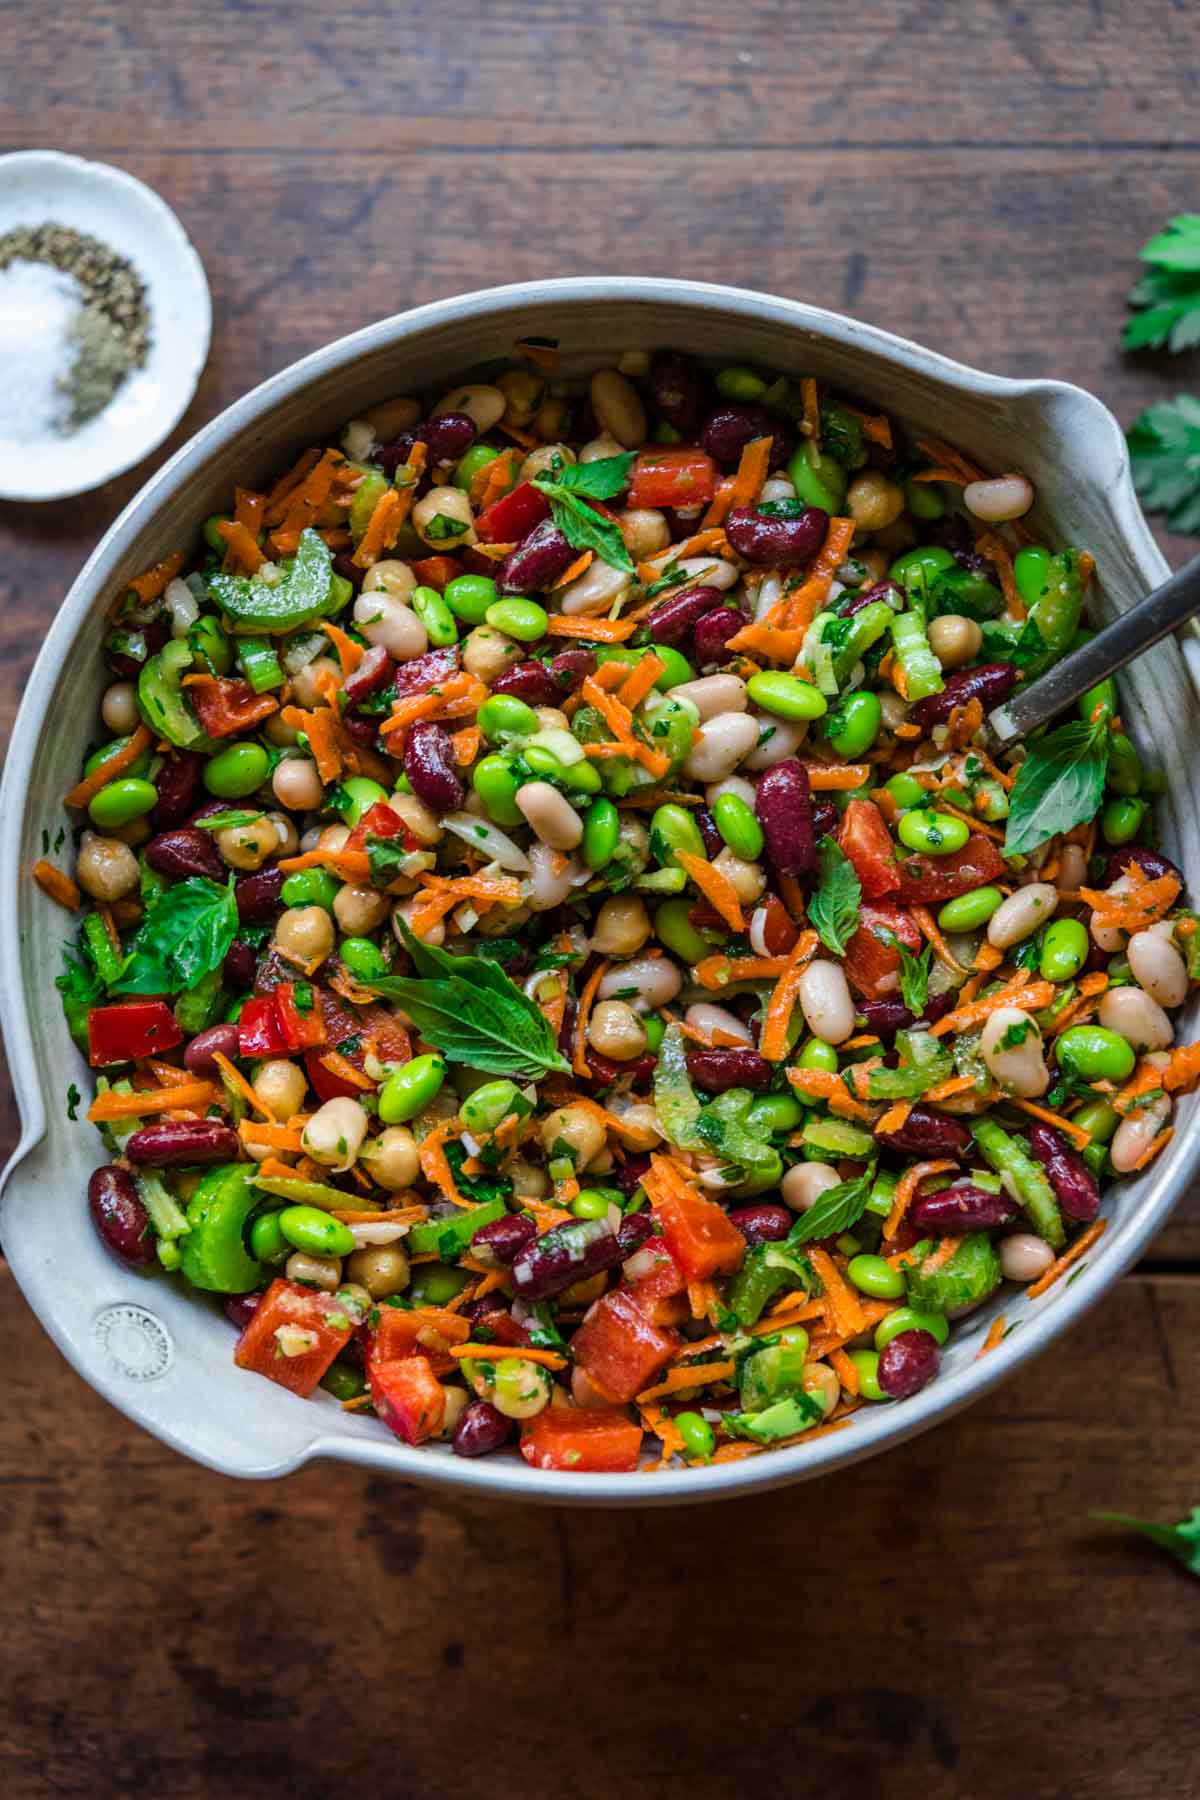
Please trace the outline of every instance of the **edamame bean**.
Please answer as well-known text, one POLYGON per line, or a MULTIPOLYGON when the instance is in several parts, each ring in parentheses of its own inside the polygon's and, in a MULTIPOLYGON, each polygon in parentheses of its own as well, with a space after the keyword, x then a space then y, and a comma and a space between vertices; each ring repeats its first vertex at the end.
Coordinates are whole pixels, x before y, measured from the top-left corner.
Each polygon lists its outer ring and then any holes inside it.
POLYGON ((824 730, 828 739, 839 755, 852 762, 872 747, 877 737, 882 721, 882 709, 879 695, 872 691, 864 690, 847 696, 826 719, 824 730))
POLYGON ((829 1073, 836 1073, 839 1065, 837 1051, 833 1045, 815 1037, 810 1037, 801 1050, 796 1065, 803 1069, 823 1071, 829 1073))
POLYGON ((1137 836, 1147 809, 1145 802, 1140 799, 1123 797, 1111 800, 1104 806, 1100 818, 1101 830, 1106 842, 1113 846, 1120 846, 1130 842, 1137 836))
POLYGON ((878 1376, 879 1352, 868 1349, 858 1349, 847 1353, 858 1374, 859 1396, 873 1402, 886 1402, 890 1398, 880 1385, 878 1376))
POLYGON ((476 1137, 496 1130, 506 1117, 514 1111, 529 1112, 529 1106, 513 1081, 504 1078, 484 1083, 473 1091, 463 1102, 460 1111, 462 1123, 476 1137))
POLYGON ((927 800, 927 792, 915 778, 906 773, 900 773, 891 777, 884 785, 902 811, 923 806, 927 800))
POLYGON ((712 809, 712 817, 723 840, 736 855, 747 861, 756 862, 762 852, 764 844, 763 829, 749 805, 737 794, 727 792, 719 795, 712 809))
POLYGON ((520 642, 534 642, 545 635, 549 617, 544 608, 528 598, 514 597, 499 600, 487 607, 485 621, 495 629, 520 642))
POLYGON ((759 399, 767 390, 767 382, 753 370, 744 366, 731 366, 718 372, 715 378, 716 390, 728 399, 741 402, 752 402, 759 399))
POLYGON ((391 1072, 380 1091, 378 1105, 380 1119, 387 1125, 404 1123, 413 1118, 431 1104, 443 1085, 446 1069, 443 1058, 434 1054, 422 1054, 391 1072))
POLYGON ((221 514, 210 515, 205 521, 202 530, 204 538, 209 548, 223 555, 228 551, 228 543, 218 529, 220 523, 226 522, 221 514))
POLYGON ((445 647, 458 642, 458 628, 452 612, 441 594, 429 586, 419 586, 409 595, 408 604, 424 626, 430 645, 437 647, 445 647))
POLYGON ((651 644, 650 651, 666 665, 654 684, 657 690, 666 692, 677 686, 695 679, 695 670, 679 650, 671 646, 660 644, 651 644))
POLYGON ((352 826, 357 825, 363 815, 373 805, 387 802, 388 792, 377 782, 362 776, 350 776, 341 782, 333 797, 327 795, 327 801, 345 822, 352 826))
POLYGON ((949 1325, 946 1319, 938 1314, 921 1311, 909 1305, 898 1308, 881 1320, 875 1332, 874 1343, 877 1351, 881 1351, 896 1337, 907 1331, 919 1330, 929 1332, 940 1345, 945 1343, 949 1335, 949 1325))
POLYGON ((506 759, 497 753, 481 758, 472 771, 472 784, 490 819, 501 827, 521 824, 524 816, 515 801, 520 784, 519 778, 506 759))
POLYGON ((1013 568, 1014 579, 1020 596, 1027 608, 1033 606, 1041 597, 1045 589, 1051 556, 1047 549, 1036 545, 1029 545, 1022 548, 1015 557, 1013 568))
POLYGON ((293 1248, 321 1257, 339 1257, 351 1254, 356 1247, 354 1238, 348 1227, 320 1208, 308 1205, 297 1205, 284 1208, 275 1215, 280 1233, 293 1248))
POLYGON ((476 716, 476 722, 488 741, 495 741, 505 736, 530 737, 536 734, 540 728, 540 722, 536 713, 528 704, 515 696, 494 693, 480 707, 476 716))
POLYGON ((1054 920, 1047 928, 1042 942, 1039 966, 1042 977, 1053 982, 1069 981, 1083 966, 1089 953, 1089 937, 1081 921, 1071 918, 1054 920))
POLYGON ((1142 784, 1142 768, 1137 752, 1128 737, 1124 733, 1115 732, 1110 735, 1110 745, 1107 784, 1115 793, 1124 796, 1135 796, 1142 784))
POLYGON ((936 483, 907 480, 902 485, 906 507, 912 518, 921 521, 932 521, 944 516, 946 508, 944 499, 936 483))
POLYGON ((706 858, 703 840, 697 823, 685 808, 675 803, 668 803, 656 808, 650 823, 650 852, 661 866, 676 866, 675 853, 679 851, 706 858))
POLYGON ((875 1299, 897 1299, 905 1293, 905 1279, 902 1270, 892 1268, 882 1256, 861 1254, 852 1258, 847 1267, 847 1274, 851 1282, 863 1293, 875 1299))
POLYGON ((1087 1104, 1072 1115, 1072 1122, 1089 1135, 1094 1144, 1105 1144, 1110 1140, 1120 1123, 1120 1116, 1106 1100, 1098 1099, 1087 1104))
MULTIPOLYGON (((83 772, 86 777, 92 775, 114 756, 127 747, 131 741, 131 737, 127 735, 115 739, 96 750, 87 758, 83 766, 83 772)), ((151 760, 149 750, 123 771, 123 777, 140 776, 148 769, 151 760)))
POLYGON ((968 932, 987 922, 1006 897, 998 887, 986 886, 955 897, 943 905, 937 914, 937 923, 944 932, 968 932))
POLYGON ((340 885, 328 871, 317 867, 289 875, 284 881, 281 891, 281 898, 287 908, 300 908, 315 904, 331 912, 340 885))
POLYGON ((657 1055, 665 1036, 666 1024, 659 1014, 653 1013, 643 1016, 642 1025, 646 1036, 647 1048, 650 1054, 657 1055))
POLYGON ((844 500, 848 480, 847 471, 832 457, 821 454, 812 459, 806 446, 802 446, 791 456, 787 472, 799 500, 807 506, 815 506, 831 514, 839 513, 844 500))
POLYGON ((815 685, 789 673, 776 671, 761 671, 751 677, 747 684, 747 693, 753 704, 779 717, 797 720, 810 720, 823 716, 827 710, 827 700, 815 685))
POLYGON ((278 1264, 287 1260, 293 1246, 283 1233, 279 1225, 280 1211, 272 1211, 259 1215, 252 1223, 249 1236, 250 1254, 258 1261, 269 1264, 278 1264))
POLYGON ((656 937, 685 967, 693 967, 709 955, 712 946, 690 922, 691 901, 679 898, 666 901, 657 908, 654 921, 656 937))
POLYGON ((455 616, 473 625, 484 624, 488 610, 498 599, 496 584, 493 578, 477 574, 464 574, 452 578, 445 587, 443 598, 455 616))
POLYGON ((342 963, 351 975, 364 982, 377 981, 387 974, 388 965, 379 948, 371 939, 363 937, 348 937, 340 944, 339 953, 342 963))
POLYGON ((583 1188, 571 1204, 570 1210, 578 1217, 584 1219, 600 1219, 606 1217, 610 1208, 615 1205, 619 1208, 623 1205, 623 1197, 619 1190, 595 1188, 583 1188))
POLYGON ((594 871, 604 868, 611 860, 617 848, 620 834, 620 815, 614 802, 606 797, 595 799, 585 815, 582 854, 586 866, 594 871))
POLYGON ((124 777, 110 782, 96 793, 89 802, 88 811, 93 822, 103 830, 121 827, 146 814, 158 803, 158 793, 153 783, 140 778, 124 777))
POLYGON ((1079 717, 1085 722, 1091 723, 1094 719, 1105 720, 1112 718, 1116 714, 1118 702, 1115 682, 1111 678, 1107 678, 1087 691, 1078 702, 1079 717))
POLYGON ((1060 1066, 1083 1081, 1103 1080, 1124 1081, 1132 1072, 1136 1059, 1134 1050, 1124 1037, 1099 1025, 1080 1025, 1067 1028, 1056 1041, 1055 1056, 1060 1066))
POLYGON ((931 580, 939 573, 957 567, 955 559, 951 552, 939 546, 920 546, 898 556, 890 566, 889 575, 891 579, 904 585, 909 577, 916 571, 921 571, 927 580, 931 580))
POLYGON ((216 797, 229 799, 242 798, 254 792, 265 781, 270 764, 270 758, 265 748, 256 743, 242 743, 231 745, 210 759, 204 766, 202 777, 204 786, 216 797))
POLYGON ((902 815, 897 826, 897 833, 902 844, 909 849, 936 856, 950 854, 964 847, 970 836, 968 822, 954 815, 941 813, 929 807, 913 808, 902 815))
POLYGON ((474 444, 460 459, 455 468, 453 480, 455 486, 465 492, 469 491, 474 478, 483 468, 496 459, 501 452, 485 444, 474 444))
POLYGON ((689 1460, 706 1461, 711 1457, 715 1449, 715 1435, 711 1426, 700 1413, 693 1411, 683 1411, 675 1415, 673 1422, 682 1439, 683 1452, 689 1460))

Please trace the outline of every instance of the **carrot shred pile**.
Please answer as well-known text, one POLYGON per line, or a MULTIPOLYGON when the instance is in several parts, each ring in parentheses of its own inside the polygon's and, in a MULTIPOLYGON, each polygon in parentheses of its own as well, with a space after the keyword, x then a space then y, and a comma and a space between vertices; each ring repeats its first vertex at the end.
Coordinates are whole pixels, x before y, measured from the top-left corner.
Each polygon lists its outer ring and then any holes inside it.
POLYGON ((1027 1298, 1035 1299, 1048 1290, 1107 1230, 1107 1219, 1100 1218, 1093 1222, 1026 1291, 1027 1298))

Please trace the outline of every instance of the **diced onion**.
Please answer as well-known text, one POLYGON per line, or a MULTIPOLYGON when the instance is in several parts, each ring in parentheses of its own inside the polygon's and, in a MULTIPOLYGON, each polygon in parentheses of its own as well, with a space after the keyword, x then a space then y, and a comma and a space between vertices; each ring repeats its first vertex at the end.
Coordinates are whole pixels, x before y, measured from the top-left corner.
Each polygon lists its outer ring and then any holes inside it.
POLYGON ((459 812, 446 815, 440 821, 442 826, 475 848, 481 850, 501 868, 518 873, 528 872, 530 868, 529 858, 511 838, 492 823, 471 813, 459 812))

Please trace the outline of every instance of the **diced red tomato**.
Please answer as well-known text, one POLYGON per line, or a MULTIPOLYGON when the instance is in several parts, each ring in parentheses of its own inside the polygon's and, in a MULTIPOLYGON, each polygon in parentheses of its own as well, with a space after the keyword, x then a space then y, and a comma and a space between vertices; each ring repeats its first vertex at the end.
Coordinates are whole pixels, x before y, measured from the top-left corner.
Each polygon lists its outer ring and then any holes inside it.
POLYGON ((377 1415, 401 1441, 411 1445, 419 1444, 440 1431, 445 1418, 445 1392, 426 1356, 414 1355, 400 1360, 380 1361, 369 1358, 366 1367, 368 1385, 377 1415))
POLYGON ((316 1004, 304 1012, 295 1004, 295 983, 285 982, 278 985, 269 995, 253 997, 245 1002, 238 1020, 239 1055, 260 1057, 287 1054, 321 1045, 326 1041, 323 1011, 316 1004))
POLYGON ((470 1334, 469 1322, 457 1314, 434 1308, 398 1308, 383 1304, 373 1310, 371 1323, 364 1329, 369 1360, 391 1362, 418 1355, 424 1356, 438 1375, 451 1374, 460 1366, 443 1345, 466 1343, 470 1334))
POLYGON ((219 738, 242 732, 275 709, 276 703, 270 695, 260 695, 243 679, 219 677, 189 685, 184 690, 188 702, 194 711, 204 732, 211 738, 219 738))
POLYGON ((363 1090, 325 1067, 321 1059, 323 1052, 313 1049, 304 1052, 304 1061, 309 1081, 321 1102, 340 1097, 359 1098, 363 1090))
POLYGON ((896 864, 896 849, 884 818, 872 801, 857 799, 849 802, 837 832, 837 843, 852 865, 861 885, 863 897, 869 900, 877 899, 899 888, 901 883, 896 864))
POLYGON ((376 802, 366 811, 351 832, 343 848, 349 850, 363 850, 368 837, 391 839, 399 837, 404 839, 406 848, 419 849, 418 841, 397 813, 384 802, 376 802))
POLYGON ((626 1402, 652 1383, 678 1347, 677 1334, 655 1328, 634 1296, 619 1289, 605 1295, 592 1307, 572 1339, 571 1348, 574 1359, 601 1392, 619 1402, 626 1402))
POLYGON ((464 565, 455 558, 443 555, 437 555, 417 560, 410 565, 420 585, 429 586, 441 593, 449 581, 464 572, 464 565))
POLYGON ((356 1323, 336 1297, 280 1278, 273 1281, 241 1333, 234 1351, 235 1364, 264 1376, 302 1396, 310 1395, 353 1333, 356 1323))
POLYGON ((742 1234, 733 1226, 720 1206, 697 1195, 664 1195, 655 1209, 668 1247, 688 1282, 703 1280, 718 1274, 732 1273, 740 1266, 746 1246, 742 1234))
POLYGON ((877 934, 881 932, 891 933, 907 949, 915 952, 921 948, 921 935, 910 915, 896 904, 885 902, 863 903, 860 912, 861 926, 849 941, 843 959, 843 965, 848 979, 856 990, 868 999, 882 998, 896 993, 900 958, 897 949, 877 934))
POLYGON ((659 1326, 680 1324, 690 1314, 685 1297, 686 1281, 683 1273, 663 1238, 653 1236, 635 1252, 630 1262, 635 1273, 627 1272, 618 1291, 627 1293, 651 1322, 659 1326))
POLYGON ((518 543, 541 522, 550 516, 550 506, 545 496, 525 480, 478 516, 475 522, 476 535, 484 542, 503 543, 518 543))
POLYGON ((898 865, 900 891, 898 898, 903 905, 940 903, 997 880, 1005 870, 1004 859, 995 843, 982 834, 972 834, 961 849, 950 854, 934 857, 922 854, 912 855, 898 865))
POLYGON ((607 1473, 630 1472, 637 1468, 643 1434, 642 1428, 617 1409, 561 1407, 546 1408, 524 1426, 520 1445, 522 1457, 531 1465, 542 1470, 582 1473, 602 1472, 607 1473))
POLYGON ((713 459, 702 450, 691 447, 642 450, 633 465, 627 503, 630 508, 670 508, 703 505, 712 499, 716 491, 717 473, 713 459))
POLYGON ((91 1008, 88 1015, 89 1062, 94 1066, 103 1066, 147 1056, 159 1056, 182 1042, 183 1034, 170 1008, 162 999, 139 999, 91 1008))

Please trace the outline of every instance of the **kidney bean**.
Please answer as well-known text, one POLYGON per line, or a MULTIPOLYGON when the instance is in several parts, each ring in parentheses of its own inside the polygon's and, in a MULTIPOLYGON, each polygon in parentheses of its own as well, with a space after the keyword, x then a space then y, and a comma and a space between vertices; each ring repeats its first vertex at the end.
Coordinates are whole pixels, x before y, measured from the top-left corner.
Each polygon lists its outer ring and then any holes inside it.
POLYGON ((937 1375, 940 1363, 940 1352, 936 1340, 931 1333, 921 1330, 912 1330, 900 1334, 889 1342, 879 1356, 878 1371, 879 1384, 891 1399, 903 1399, 915 1394, 937 1375))
POLYGON ((765 1091, 770 1087, 774 1072, 773 1067, 751 1048, 716 1048, 687 1051, 686 1058, 688 1073, 692 1080, 707 1092, 719 1094, 733 1088, 748 1088, 754 1091, 765 1091))
POLYGON ((235 992, 249 987, 254 979, 256 963, 256 953, 251 945, 241 940, 235 939, 226 955, 222 968, 222 981, 235 992))
POLYGON ((150 816, 154 831, 161 832, 181 824, 192 811, 201 777, 203 760, 192 752, 176 750, 167 755, 153 780, 159 798, 150 816))
POLYGON ((935 1023, 955 1009, 957 1002, 957 994, 955 990, 949 989, 944 992, 929 996, 922 1014, 922 1021, 929 1024, 935 1023))
POLYGON ((770 436, 772 440, 769 462, 770 469, 778 469, 786 462, 794 447, 795 433, 790 421, 760 405, 727 403, 717 408, 705 421, 701 437, 701 446, 722 467, 730 470, 736 467, 747 444, 755 439, 770 436))
POLYGON ((626 1260, 649 1239, 653 1230, 653 1222, 649 1212, 630 1213, 624 1216, 618 1230, 618 1239, 620 1250, 620 1260, 626 1260))
POLYGON ((529 1300, 553 1297, 578 1282, 615 1265, 621 1258, 619 1237, 604 1219, 557 1226, 532 1241, 519 1253, 511 1266, 511 1280, 518 1294, 529 1300))
POLYGON ((271 865, 242 877, 236 882, 234 893, 240 921, 244 923, 255 923, 271 917, 279 905, 285 874, 277 865, 271 865))
POLYGON ((835 609, 842 617, 849 617, 877 601, 884 601, 899 611, 904 607, 904 597, 898 585, 890 581, 883 581, 860 589, 856 592, 840 597, 835 609))
POLYGON ((248 1325, 263 1297, 261 1293, 249 1293, 244 1295, 228 1296, 223 1303, 223 1310, 228 1320, 241 1332, 248 1325))
MULTIPOLYGON (((597 663, 596 653, 584 645, 575 645, 558 652, 547 665, 561 693, 573 691, 589 676, 594 673, 597 663)), ((493 691, 498 691, 497 685, 493 683, 493 691)))
POLYGON ((896 1130, 876 1134, 878 1142, 888 1148, 929 1157, 963 1157, 972 1140, 968 1126, 960 1120, 927 1107, 918 1105, 913 1107, 903 1125, 896 1130))
POLYGON ((491 692, 515 697, 534 707, 556 705, 562 695, 562 690, 546 666, 535 659, 514 664, 491 683, 491 692))
POLYGON ((964 1232, 992 1229, 1009 1223, 1019 1216, 1019 1210, 1006 1192, 992 1193, 971 1184, 965 1184, 920 1197, 911 1204, 908 1215, 919 1229, 939 1235, 953 1235, 964 1232))
POLYGON ((908 720, 925 732, 948 721, 953 708, 964 706, 972 699, 978 698, 985 714, 1005 700, 1016 685, 1017 671, 1013 665, 1001 661, 957 671, 946 678, 942 691, 918 701, 909 708, 908 720))
MULTIPOLYGON (((650 1168, 650 1157, 648 1153, 632 1153, 626 1156, 625 1162, 617 1166, 609 1179, 622 1193, 626 1198, 631 1197, 650 1168)), ((640 1215, 629 1215, 635 1217, 640 1215)))
POLYGON ((140 1128, 125 1141, 124 1151, 130 1161, 141 1166, 160 1168, 181 1165, 196 1165, 234 1161, 239 1154, 240 1140, 236 1131, 217 1120, 204 1119, 189 1121, 158 1121, 140 1128))
POLYGON ((749 506, 732 509, 726 520, 726 533, 730 543, 740 556, 753 564, 781 567, 805 562, 817 552, 826 537, 829 515, 817 507, 808 507, 795 519, 765 516, 749 506))
POLYGON ((487 1401, 476 1399, 467 1405, 460 1416, 453 1434, 451 1447, 454 1454, 465 1457, 472 1457, 490 1454, 503 1446, 514 1429, 514 1422, 501 1413, 487 1401))
POLYGON ((922 542, 944 548, 956 557, 973 551, 974 539, 969 521, 961 514, 947 512, 937 521, 922 522, 921 529, 922 542))
POLYGON ((159 619, 135 628, 140 634, 145 645, 146 659, 141 659, 120 651, 107 651, 106 659, 112 671, 125 680, 137 681, 145 661, 163 647, 169 635, 169 627, 165 620, 159 619))
POLYGON ((218 1074, 218 1066, 214 1060, 215 1053, 219 1053, 232 1060, 239 1054, 239 1041, 237 1027, 231 1023, 217 1023, 198 1033, 186 1046, 183 1060, 187 1069, 200 1077, 218 1074))
POLYGON ((430 651, 419 657, 397 666, 393 676, 397 698, 406 698, 427 692, 456 673, 459 667, 459 651, 457 646, 448 646, 430 651))
POLYGON ((1035 1158, 1043 1167, 1065 1217, 1075 1222, 1090 1222, 1098 1216, 1101 1196, 1097 1182, 1081 1158, 1068 1144, 1060 1133, 1039 1121, 1035 1121, 1029 1131, 1030 1147, 1035 1158))
POLYGON ((431 463, 457 461, 474 442, 476 434, 475 423, 467 414, 448 412, 437 417, 420 421, 375 450, 373 458, 391 478, 399 466, 408 460, 416 442, 425 443, 431 463))
POLYGON ((694 815, 706 852, 711 859, 720 855, 725 846, 711 813, 707 808, 700 808, 694 815))
POLYGON ((378 734, 379 719, 363 716, 350 711, 342 716, 341 724, 346 734, 350 736, 354 742, 364 747, 371 748, 375 747, 378 734))
POLYGON ((680 351, 664 350, 655 353, 651 359, 648 384, 652 403, 657 412, 686 439, 692 439, 702 426, 710 401, 709 383, 699 365, 690 357, 680 351))
POLYGON ((816 844, 810 783, 807 771, 797 758, 788 758, 772 766, 761 777, 756 790, 755 811, 764 833, 766 852, 780 874, 803 875, 815 866, 816 844))
POLYGON ((107 1165, 94 1170, 89 1179, 87 1193, 89 1209, 97 1231, 111 1251, 130 1267, 145 1266, 156 1261, 156 1247, 147 1212, 137 1192, 133 1179, 126 1170, 116 1165, 107 1165))
POLYGON ((812 800, 812 824, 814 841, 819 841, 821 836, 834 833, 840 820, 840 815, 836 804, 826 796, 818 796, 812 800))
POLYGON ((900 1001, 869 999, 856 1002, 856 1015, 862 1019, 867 1030, 885 1039, 890 1039, 900 1029, 908 1029, 915 1022, 912 1013, 900 1001))
POLYGON ((356 595, 360 590, 367 571, 355 562, 352 552, 341 552, 334 555, 332 562, 333 572, 350 582, 356 595))
POLYGON ((780 1241, 786 1237, 794 1221, 794 1215, 784 1206, 772 1203, 761 1203, 731 1210, 728 1219, 742 1234, 749 1245, 780 1241))
POLYGON ((591 1072, 591 1078, 598 1086, 610 1086, 623 1076, 630 1076, 635 1083, 648 1080, 652 1077, 656 1063, 656 1057, 649 1053, 627 1061, 619 1062, 602 1055, 589 1046, 585 1055, 591 1072))
POLYGON ((343 688, 350 705, 355 705, 388 686, 391 679, 393 666, 391 657, 382 645, 375 645, 367 649, 357 668, 344 680, 343 688))
POLYGON ((157 873, 176 879, 193 876, 202 876, 221 881, 226 872, 211 833, 192 827, 179 827, 157 834, 145 846, 146 861, 157 873))
POLYGON ((442 725, 436 721, 422 720, 413 725, 408 734, 404 754, 405 772, 417 798, 434 811, 440 813, 456 811, 461 805, 464 797, 463 783, 458 773, 450 737, 442 725))
POLYGON ((576 557, 578 553, 551 520, 542 520, 505 558, 496 575, 497 589, 501 595, 521 595, 550 588, 576 557))
POLYGON ((646 624, 653 641, 675 646, 683 644, 700 620, 717 609, 723 607, 724 597, 722 590, 709 586, 701 585, 686 589, 661 602, 647 617, 646 624))
POLYGON ((271 993, 281 984, 294 981, 295 969, 285 961, 273 947, 268 947, 256 961, 253 985, 255 994, 260 996, 271 993))
POLYGON ((692 650, 696 663, 702 667, 723 659, 729 640, 739 632, 746 623, 746 618, 737 608, 723 606, 707 614, 696 623, 692 635, 692 650))
POLYGON ((472 1239, 472 1249, 485 1251, 501 1265, 508 1266, 523 1247, 537 1235, 536 1227, 532 1219, 522 1215, 509 1215, 482 1226, 472 1239))
POLYGON ((1130 863, 1134 864, 1151 880, 1167 875, 1172 875, 1182 883, 1185 877, 1176 864, 1160 852, 1139 846, 1129 845, 1109 852, 1103 886, 1109 886, 1123 875, 1130 863))

